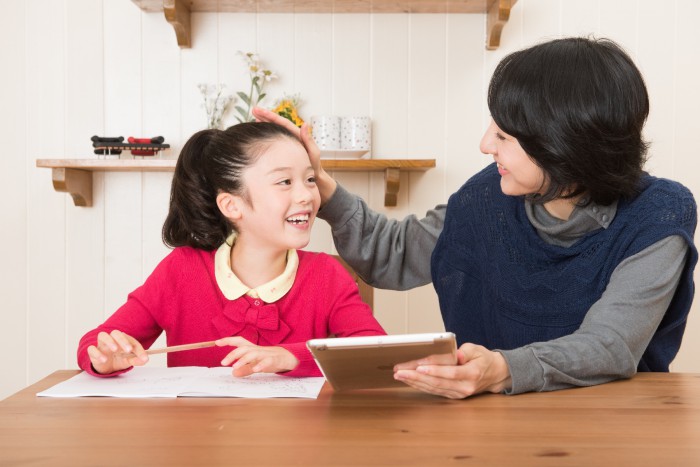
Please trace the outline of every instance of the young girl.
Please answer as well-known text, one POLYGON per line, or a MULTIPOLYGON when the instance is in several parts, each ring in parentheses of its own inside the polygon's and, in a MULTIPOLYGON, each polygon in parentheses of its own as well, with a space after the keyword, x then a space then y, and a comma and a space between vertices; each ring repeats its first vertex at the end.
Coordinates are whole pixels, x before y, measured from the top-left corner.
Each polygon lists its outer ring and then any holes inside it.
POLYGON ((270 123, 244 123, 224 130, 205 130, 194 134, 184 146, 177 163, 172 184, 169 212, 163 227, 163 241, 174 249, 156 268, 144 284, 130 294, 126 302, 102 325, 83 336, 77 349, 80 368, 96 376, 112 376, 148 362, 146 350, 164 330, 168 346, 216 340, 216 347, 169 353, 167 366, 233 366, 233 374, 238 377, 258 372, 276 372, 291 376, 317 376, 321 374, 305 344, 308 339, 329 336, 356 336, 385 334, 367 305, 362 302, 355 283, 341 265, 326 254, 297 251, 307 245, 320 202, 313 169, 305 149, 295 136, 283 127, 270 123))

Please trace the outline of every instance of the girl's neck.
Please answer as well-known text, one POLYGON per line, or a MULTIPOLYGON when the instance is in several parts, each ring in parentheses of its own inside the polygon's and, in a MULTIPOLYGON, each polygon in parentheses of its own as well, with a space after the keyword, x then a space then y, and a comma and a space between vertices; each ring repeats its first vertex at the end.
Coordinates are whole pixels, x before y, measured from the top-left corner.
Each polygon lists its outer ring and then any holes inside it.
POLYGON ((231 267, 233 272, 240 281, 250 288, 256 288, 264 284, 269 282, 282 274, 286 267, 287 255, 287 251, 272 250, 268 250, 252 247, 247 247, 239 237, 231 250, 231 267))

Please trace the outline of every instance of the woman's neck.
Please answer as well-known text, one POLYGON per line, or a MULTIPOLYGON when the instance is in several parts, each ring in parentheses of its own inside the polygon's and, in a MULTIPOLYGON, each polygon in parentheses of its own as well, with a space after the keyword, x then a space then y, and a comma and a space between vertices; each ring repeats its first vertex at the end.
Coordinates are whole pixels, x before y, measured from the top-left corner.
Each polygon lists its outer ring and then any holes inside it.
POLYGON ((563 220, 568 220, 576 206, 576 205, 580 198, 580 196, 573 198, 560 198, 544 203, 544 207, 549 214, 556 218, 563 220))
POLYGON ((286 268, 287 256, 287 251, 257 249, 257 248, 248 247, 238 239, 231 250, 231 268, 236 277, 247 286, 251 288, 255 288, 269 282, 282 274, 286 268))

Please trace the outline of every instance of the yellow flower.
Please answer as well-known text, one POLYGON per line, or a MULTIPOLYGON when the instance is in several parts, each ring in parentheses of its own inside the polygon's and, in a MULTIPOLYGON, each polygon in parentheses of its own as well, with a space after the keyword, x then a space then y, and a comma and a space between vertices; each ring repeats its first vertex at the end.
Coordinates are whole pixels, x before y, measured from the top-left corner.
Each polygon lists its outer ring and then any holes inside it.
POLYGON ((279 104, 273 111, 283 117, 288 119, 298 127, 300 127, 304 122, 299 116, 297 111, 296 104, 293 99, 283 99, 279 104))

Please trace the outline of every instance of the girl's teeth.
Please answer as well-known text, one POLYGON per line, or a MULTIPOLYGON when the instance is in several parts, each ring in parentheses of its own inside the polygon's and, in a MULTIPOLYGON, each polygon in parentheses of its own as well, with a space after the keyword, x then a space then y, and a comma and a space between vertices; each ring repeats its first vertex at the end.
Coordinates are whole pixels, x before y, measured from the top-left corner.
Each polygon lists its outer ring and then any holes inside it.
POLYGON ((287 221, 293 223, 297 223, 308 222, 309 216, 307 215, 302 215, 298 216, 292 216, 288 218, 287 217, 287 221))

